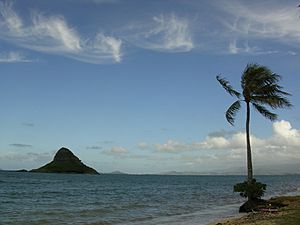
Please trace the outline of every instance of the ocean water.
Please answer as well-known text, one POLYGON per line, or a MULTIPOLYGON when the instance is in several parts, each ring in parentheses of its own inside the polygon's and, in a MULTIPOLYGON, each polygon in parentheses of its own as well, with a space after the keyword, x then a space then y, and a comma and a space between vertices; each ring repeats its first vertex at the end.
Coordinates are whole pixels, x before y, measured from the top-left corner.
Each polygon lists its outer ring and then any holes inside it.
MULTIPOLYGON (((22 173, 12 172, 0 172, 0 224, 38 225, 43 224, 81 224, 106 225, 113 224, 136 225, 148 225, 171 224, 178 225, 182 224, 197 225, 205 224, 212 221, 237 214, 239 205, 244 201, 239 195, 232 190, 235 183, 245 181, 245 176, 170 176, 148 175, 98 175, 59 174, 22 173)), ((300 194, 300 175, 291 175, 289 176, 258 176, 257 180, 268 184, 266 197, 288 194, 300 194)))

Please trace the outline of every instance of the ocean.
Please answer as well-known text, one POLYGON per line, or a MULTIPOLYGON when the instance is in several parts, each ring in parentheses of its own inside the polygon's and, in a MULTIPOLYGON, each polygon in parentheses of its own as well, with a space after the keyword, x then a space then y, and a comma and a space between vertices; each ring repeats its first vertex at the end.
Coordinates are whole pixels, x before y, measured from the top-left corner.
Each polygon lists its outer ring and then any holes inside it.
MULTIPOLYGON (((245 200, 237 193, 233 193, 233 184, 246 180, 244 176, 185 176, 139 175, 95 175, 61 174, 24 173, 14 172, 0 172, 0 224, 38 225, 43 224, 79 224, 102 225, 118 224, 129 225, 163 225, 167 224, 178 225, 203 225, 218 219, 238 214, 238 207, 245 200)), ((257 180, 267 184, 266 197, 281 195, 300 195, 300 175, 287 175, 285 176, 256 176, 257 180)))

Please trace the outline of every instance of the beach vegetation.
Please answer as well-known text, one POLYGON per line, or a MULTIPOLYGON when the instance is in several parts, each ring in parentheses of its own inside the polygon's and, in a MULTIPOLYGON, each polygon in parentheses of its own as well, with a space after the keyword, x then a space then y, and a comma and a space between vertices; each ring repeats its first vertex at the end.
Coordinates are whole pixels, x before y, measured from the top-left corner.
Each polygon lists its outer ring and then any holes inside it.
POLYGON ((267 185, 260 182, 257 182, 256 179, 252 179, 252 181, 251 182, 245 181, 242 183, 238 183, 234 185, 234 192, 239 192, 240 194, 240 196, 250 199, 261 199, 261 198, 264 194, 267 185))

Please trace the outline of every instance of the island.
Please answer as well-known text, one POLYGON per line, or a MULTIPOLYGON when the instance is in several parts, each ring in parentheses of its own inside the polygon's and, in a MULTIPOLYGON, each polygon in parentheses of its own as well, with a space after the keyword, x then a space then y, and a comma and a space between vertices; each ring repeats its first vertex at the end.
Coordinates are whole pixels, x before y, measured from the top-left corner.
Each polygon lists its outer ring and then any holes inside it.
POLYGON ((99 174, 96 170, 92 168, 87 166, 83 163, 82 163, 80 159, 76 156, 68 149, 64 147, 61 147, 57 152, 54 157, 53 161, 37 169, 34 169, 29 172, 51 173, 69 173, 88 174, 99 174))

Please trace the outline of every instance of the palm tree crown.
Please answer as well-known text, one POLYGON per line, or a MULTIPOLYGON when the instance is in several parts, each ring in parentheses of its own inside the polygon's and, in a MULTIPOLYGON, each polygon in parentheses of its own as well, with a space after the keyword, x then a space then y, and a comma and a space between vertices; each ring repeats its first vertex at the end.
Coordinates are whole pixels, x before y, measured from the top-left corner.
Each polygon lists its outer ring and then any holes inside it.
POLYGON ((291 107, 292 105, 287 98, 290 94, 283 91, 283 87, 277 84, 281 80, 281 76, 272 72, 271 70, 264 66, 256 64, 248 64, 242 74, 241 83, 242 93, 235 91, 228 81, 224 78, 217 76, 217 79, 222 86, 230 95, 239 98, 226 110, 226 119, 232 126, 234 123, 236 115, 241 106, 241 102, 246 102, 246 133, 247 155, 248 182, 251 183, 253 179, 252 160, 251 154, 250 135, 250 104, 261 114, 268 119, 272 121, 277 120, 277 114, 274 113, 268 110, 265 106, 269 106, 273 109, 291 107))
POLYGON ((226 79, 219 76, 217 76, 217 79, 223 87, 229 94, 238 98, 238 100, 231 105, 226 112, 226 118, 228 122, 232 125, 234 124, 236 114, 241 106, 241 102, 243 101, 248 104, 251 103, 256 110, 265 117, 273 121, 277 119, 277 114, 270 112, 264 105, 271 107, 273 109, 291 107, 292 105, 286 97, 290 95, 289 93, 282 91, 283 87, 277 84, 281 80, 281 76, 272 72, 271 70, 264 66, 256 64, 248 64, 245 69, 242 75, 241 81, 242 93, 235 90, 233 88, 226 79))

